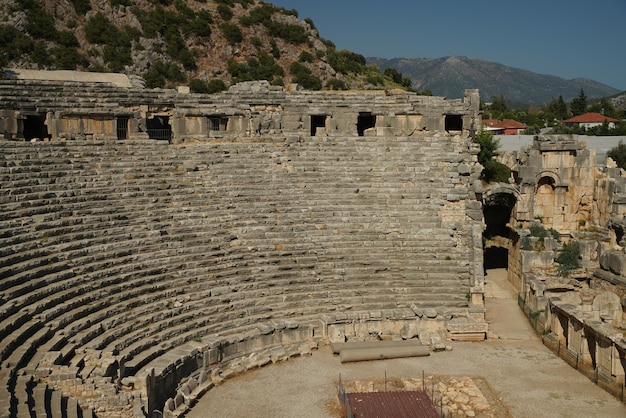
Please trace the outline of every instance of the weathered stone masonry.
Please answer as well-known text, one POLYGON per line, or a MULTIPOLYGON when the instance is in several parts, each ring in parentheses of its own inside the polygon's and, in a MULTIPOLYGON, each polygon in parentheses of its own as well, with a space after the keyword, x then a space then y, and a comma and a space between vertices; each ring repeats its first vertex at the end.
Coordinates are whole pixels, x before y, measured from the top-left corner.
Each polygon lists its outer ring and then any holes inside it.
POLYGON ((2 383, 0 416, 44 407, 78 409, 82 415, 93 411, 99 416, 140 416, 156 408, 171 416, 192 404, 201 393, 230 375, 312 350, 319 342, 379 338, 415 338, 436 345, 445 339, 484 339, 486 332, 483 300, 482 207, 475 187, 480 171, 470 133, 480 123, 478 91, 468 90, 463 101, 401 93, 367 92, 287 92, 260 82, 234 87, 228 92, 211 96, 180 94, 173 91, 111 87, 95 83, 35 82, 0 80, 0 129, 7 141, 0 142, 0 302, 2 383))
POLYGON ((465 100, 455 100, 397 92, 386 93, 381 91, 343 92, 288 92, 265 82, 245 83, 233 86, 228 92, 212 95, 180 94, 172 90, 151 90, 115 87, 107 84, 66 82, 38 82, 18 80, 0 82, 3 100, 0 129, 6 139, 27 139, 48 137, 52 139, 167 139, 175 143, 196 139, 205 140, 214 138, 237 139, 265 134, 294 134, 312 136, 408 136, 419 132, 470 131, 480 124, 478 110, 479 98, 477 90, 467 90, 465 100))
POLYGON ((624 334, 626 323, 626 261, 624 234, 626 207, 626 174, 609 159, 605 166, 596 165, 595 150, 573 136, 551 135, 535 138, 532 147, 520 151, 514 171, 515 184, 493 187, 493 192, 514 194, 516 202, 510 220, 511 239, 508 252, 508 278, 519 291, 522 305, 545 340, 569 363, 593 376, 594 380, 620 398, 626 391, 626 340, 624 334), (581 266, 568 277, 560 277, 555 270, 555 260, 565 242, 579 245, 581 266), (551 237, 542 239, 531 236, 529 228, 532 223, 557 230, 561 243, 551 237), (521 245, 525 239, 529 245, 521 245))

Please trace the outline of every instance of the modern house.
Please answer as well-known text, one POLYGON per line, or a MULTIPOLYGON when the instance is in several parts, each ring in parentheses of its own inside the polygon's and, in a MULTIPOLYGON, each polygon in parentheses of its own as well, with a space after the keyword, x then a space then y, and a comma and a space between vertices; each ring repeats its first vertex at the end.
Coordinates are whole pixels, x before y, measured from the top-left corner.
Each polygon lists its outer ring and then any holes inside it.
POLYGON ((483 130, 489 131, 496 135, 516 135, 521 134, 524 130, 528 128, 526 124, 510 119, 499 120, 495 119, 487 119, 483 120, 483 130))
POLYGON ((615 124, 620 121, 618 120, 599 113, 590 112, 562 121, 566 126, 575 127, 573 126, 583 127, 587 129, 602 125, 606 120, 608 123, 608 127, 611 129, 615 128, 615 124))

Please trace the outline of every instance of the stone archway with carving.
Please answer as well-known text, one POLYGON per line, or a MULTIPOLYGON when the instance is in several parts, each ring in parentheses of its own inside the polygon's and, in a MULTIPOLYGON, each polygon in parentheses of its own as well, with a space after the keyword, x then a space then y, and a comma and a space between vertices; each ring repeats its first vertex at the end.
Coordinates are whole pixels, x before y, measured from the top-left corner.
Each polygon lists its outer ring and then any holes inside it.
POLYGON ((513 214, 517 218, 519 218, 518 214, 527 212, 527 208, 528 204, 527 200, 516 185, 503 183, 497 183, 492 185, 487 186, 483 191, 482 195, 482 199, 484 204, 488 202, 494 196, 500 194, 507 194, 512 195, 515 199, 516 203, 513 214))
POLYGON ((532 213, 534 218, 544 221, 549 225, 552 225, 558 200, 558 189, 565 186, 561 180, 560 176, 556 172, 546 170, 539 173, 536 177, 532 213))

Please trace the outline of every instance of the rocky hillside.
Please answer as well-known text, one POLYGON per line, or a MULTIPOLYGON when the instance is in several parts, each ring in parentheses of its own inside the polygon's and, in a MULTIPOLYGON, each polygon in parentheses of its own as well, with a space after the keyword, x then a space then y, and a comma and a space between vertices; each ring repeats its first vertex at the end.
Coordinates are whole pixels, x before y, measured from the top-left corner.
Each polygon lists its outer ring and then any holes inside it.
POLYGON ((420 58, 398 58, 392 59, 368 58, 366 62, 377 65, 383 70, 391 66, 412 78, 414 87, 420 90, 428 89, 435 95, 458 98, 465 88, 479 88, 483 101, 489 101, 494 96, 504 95, 511 102, 543 104, 562 95, 566 102, 579 95, 581 87, 589 98, 612 96, 620 91, 592 80, 582 78, 571 80, 566 80, 555 76, 538 74, 529 71, 468 57, 451 56, 436 59, 420 58))
POLYGON ((268 3, 251 0, 4 0, 0 4, 0 68, 53 69, 118 72, 142 78, 148 87, 160 87, 189 84, 195 91, 218 91, 239 81, 266 79, 278 85, 294 82, 307 89, 378 88, 391 82, 374 66, 367 66, 363 56, 345 50, 337 51, 333 43, 320 38, 311 19, 300 20, 296 10, 287 10, 268 3))
POLYGON ((612 97, 609 99, 615 108, 615 109, 620 110, 626 110, 626 92, 622 92, 622 93, 612 97))

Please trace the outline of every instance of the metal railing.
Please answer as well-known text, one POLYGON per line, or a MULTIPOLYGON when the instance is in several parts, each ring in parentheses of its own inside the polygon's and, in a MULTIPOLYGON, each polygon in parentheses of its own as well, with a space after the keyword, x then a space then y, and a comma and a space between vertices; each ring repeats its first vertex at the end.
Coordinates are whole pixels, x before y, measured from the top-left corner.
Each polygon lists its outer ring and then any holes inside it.
POLYGON ((342 381, 341 378, 341 374, 339 377, 338 392, 339 400, 345 409, 346 413, 347 418, 354 418, 350 404, 349 398, 342 381))
POLYGON ((149 129, 151 128, 147 129, 148 136, 150 139, 161 140, 166 140, 170 141, 172 138, 172 133, 171 129, 149 129))

